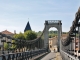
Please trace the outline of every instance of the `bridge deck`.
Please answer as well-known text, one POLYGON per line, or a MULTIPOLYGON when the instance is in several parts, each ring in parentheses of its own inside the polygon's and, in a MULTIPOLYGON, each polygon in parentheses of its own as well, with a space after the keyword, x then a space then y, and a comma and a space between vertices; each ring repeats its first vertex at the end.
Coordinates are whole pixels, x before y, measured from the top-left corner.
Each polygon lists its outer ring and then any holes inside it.
POLYGON ((53 53, 55 52, 52 52, 50 53, 40 60, 62 60, 62 59, 59 52, 53 53))

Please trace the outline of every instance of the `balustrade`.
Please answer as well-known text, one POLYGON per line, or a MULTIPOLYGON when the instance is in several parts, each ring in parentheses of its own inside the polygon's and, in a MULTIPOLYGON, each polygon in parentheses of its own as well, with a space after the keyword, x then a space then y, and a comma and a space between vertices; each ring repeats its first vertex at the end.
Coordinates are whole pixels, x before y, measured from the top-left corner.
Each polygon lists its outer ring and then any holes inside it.
MULTIPOLYGON (((39 42, 40 38, 40 37, 36 39, 29 41, 18 39, 13 38, 4 34, 0 33, 0 37, 2 44, 3 42, 2 50, 2 54, 0 56, 0 60, 21 60, 19 59, 26 60, 31 59, 31 58, 39 55, 40 54, 47 52, 47 50, 43 48, 44 49, 39 49, 40 48, 40 40, 39 42), (8 49, 6 53, 5 54, 4 45, 5 41, 8 45, 8 49), (11 48, 12 45, 15 45, 17 47, 15 48, 16 47, 11 48), (36 50, 35 51, 35 47, 39 48, 36 50), (12 40, 15 40, 15 42, 12 42, 12 40), (36 44, 37 44, 38 45, 36 45, 36 44), (29 50, 28 51, 28 49, 29 49, 29 50)), ((43 32, 41 35, 42 37, 43 32)))
POLYGON ((62 40, 62 44, 61 45, 62 45, 62 50, 61 50, 61 54, 64 60, 66 60, 66 57, 68 57, 69 58, 69 60, 71 59, 71 60, 80 60, 80 25, 79 24, 80 24, 80 11, 79 12, 80 8, 79 8, 78 12, 76 13, 75 20, 74 20, 70 29, 69 33, 68 34, 67 38, 65 40, 62 40), (76 49, 76 46, 77 46, 77 49, 76 49), (78 30, 76 28, 78 28, 78 30), (65 57, 65 56, 67 56, 65 57), (79 36, 78 35, 79 35, 79 36), (78 39, 78 40, 77 40, 78 39), (77 43, 77 44, 76 43, 77 43))

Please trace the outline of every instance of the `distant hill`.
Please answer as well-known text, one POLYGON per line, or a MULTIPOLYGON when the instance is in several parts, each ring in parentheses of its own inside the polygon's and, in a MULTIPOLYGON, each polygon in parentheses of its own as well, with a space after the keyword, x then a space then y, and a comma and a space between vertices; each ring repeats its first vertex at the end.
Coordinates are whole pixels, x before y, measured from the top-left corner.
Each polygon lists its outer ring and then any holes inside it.
MULTIPOLYGON (((57 36, 58 32, 59 31, 51 31, 53 30, 49 31, 49 38, 56 36, 57 36)), ((36 32, 38 37, 39 36, 40 36, 42 32, 43 31, 36 32)), ((67 34, 69 32, 62 32, 62 34, 67 34)))

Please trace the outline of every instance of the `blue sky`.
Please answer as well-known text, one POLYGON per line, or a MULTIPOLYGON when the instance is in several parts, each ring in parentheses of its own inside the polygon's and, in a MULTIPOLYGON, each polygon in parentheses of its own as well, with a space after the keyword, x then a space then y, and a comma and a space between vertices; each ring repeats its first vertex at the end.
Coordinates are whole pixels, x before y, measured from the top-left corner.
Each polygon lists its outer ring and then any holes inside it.
POLYGON ((75 14, 80 6, 80 0, 0 0, 0 28, 1 26, 0 31, 6 30, 6 29, 12 32, 14 32, 15 29, 18 34, 20 31, 23 32, 26 25, 28 21, 28 17, 29 19, 29 20, 31 27, 33 31, 41 31, 45 28, 44 27, 45 20, 62 20, 62 30, 66 32, 68 32, 70 29, 71 24, 72 26, 72 21, 74 20, 75 16, 75 14))

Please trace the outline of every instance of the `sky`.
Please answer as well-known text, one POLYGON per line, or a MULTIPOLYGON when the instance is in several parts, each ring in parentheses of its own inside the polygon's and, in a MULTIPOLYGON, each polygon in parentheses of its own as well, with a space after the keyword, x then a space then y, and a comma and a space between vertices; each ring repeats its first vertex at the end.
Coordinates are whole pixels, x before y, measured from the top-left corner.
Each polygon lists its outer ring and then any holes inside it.
MULTIPOLYGON (((80 6, 80 0, 0 0, 0 25, 1 29, 0 27, 0 32, 6 30, 11 31, 9 32, 14 32, 15 29, 17 33, 22 32, 24 32, 25 27, 28 21, 29 21, 31 26, 32 30, 37 32, 39 31, 43 31, 44 27, 45 20, 61 20, 62 22, 62 31, 67 32, 69 31, 72 24, 72 22, 75 18, 75 15, 78 10, 78 9, 80 6)), ((53 29, 54 31, 54 28, 53 29)))

